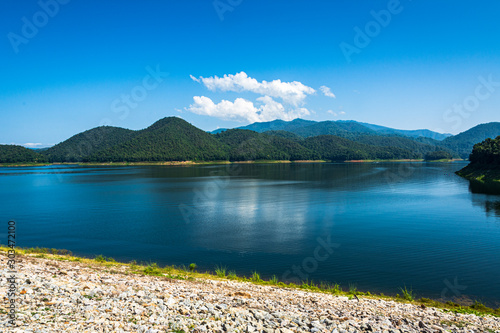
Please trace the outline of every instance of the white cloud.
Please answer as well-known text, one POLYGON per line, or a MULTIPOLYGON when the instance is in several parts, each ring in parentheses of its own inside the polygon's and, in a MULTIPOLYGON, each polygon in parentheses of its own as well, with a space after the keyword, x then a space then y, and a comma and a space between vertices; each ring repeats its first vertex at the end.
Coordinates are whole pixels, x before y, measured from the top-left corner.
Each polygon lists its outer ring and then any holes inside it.
POLYGON ((199 82, 201 81, 192 75, 190 75, 190 77, 193 81, 198 82, 199 82))
POLYGON ((326 86, 321 86, 320 89, 323 93, 325 96, 333 98, 336 98, 336 96, 332 93, 330 88, 326 86))
POLYGON ((44 145, 41 143, 25 143, 21 145, 25 146, 23 147, 32 148, 36 148, 44 145))
POLYGON ((337 113, 331 110, 328 110, 327 113, 334 115, 332 116, 337 116, 337 113))
POLYGON ((192 79, 197 82, 202 82, 210 91, 225 91, 244 92, 246 91, 256 93, 261 95, 279 98, 285 103, 297 106, 304 103, 304 101, 307 96, 316 92, 313 88, 307 86, 298 81, 288 82, 283 82, 279 79, 268 82, 264 80, 260 82, 255 79, 250 77, 245 72, 241 72, 234 75, 230 74, 226 74, 222 77, 215 76, 206 78, 202 77, 198 79, 191 75, 192 79))
POLYGON ((216 105, 210 98, 203 96, 193 96, 194 104, 190 105, 187 110, 197 114, 211 116, 226 120, 245 121, 252 122, 259 122, 270 121, 276 119, 282 119, 287 121, 310 114, 306 108, 298 108, 287 111, 281 103, 275 101, 269 96, 265 96, 256 98, 260 105, 256 107, 253 102, 242 98, 238 98, 233 102, 227 100, 223 100, 216 105))
POLYGON ((346 114, 346 112, 344 111, 340 111, 339 114, 342 115, 346 114))

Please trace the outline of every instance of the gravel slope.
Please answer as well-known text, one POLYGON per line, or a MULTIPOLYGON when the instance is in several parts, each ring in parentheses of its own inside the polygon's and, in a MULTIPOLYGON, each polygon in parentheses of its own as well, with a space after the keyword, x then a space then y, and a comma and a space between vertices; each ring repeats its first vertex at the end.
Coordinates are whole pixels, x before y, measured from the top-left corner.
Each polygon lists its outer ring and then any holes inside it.
POLYGON ((18 295, 16 328, 8 324, 7 307, 7 258, 1 254, 2 272, 0 291, 4 298, 0 319, 0 332, 173 332, 183 330, 187 332, 269 332, 276 333, 299 332, 431 332, 500 332, 500 318, 447 313, 437 309, 383 300, 362 298, 350 300, 344 297, 229 281, 203 280, 171 280, 165 277, 130 275, 106 272, 108 268, 80 263, 41 259, 26 256, 18 258, 18 295))

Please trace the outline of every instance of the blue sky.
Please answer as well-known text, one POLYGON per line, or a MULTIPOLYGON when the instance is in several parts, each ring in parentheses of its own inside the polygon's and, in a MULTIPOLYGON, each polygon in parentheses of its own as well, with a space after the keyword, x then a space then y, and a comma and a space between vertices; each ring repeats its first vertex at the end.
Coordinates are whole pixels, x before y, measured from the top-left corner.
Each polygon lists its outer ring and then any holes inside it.
POLYGON ((468 1, 393 0, 387 1, 339 1, 199 0, 187 1, 145 0, 141 1, 49 0, 34 1, 2 0, 0 7, 0 143, 53 145, 82 131, 104 124, 141 130, 164 116, 178 116, 205 130, 246 125, 254 120, 291 119, 297 116, 313 120, 354 120, 403 129, 425 128, 455 134, 481 123, 500 120, 500 19, 500 2, 491 0, 472 3, 468 1), (329 87, 331 94, 325 95, 321 87, 329 87))

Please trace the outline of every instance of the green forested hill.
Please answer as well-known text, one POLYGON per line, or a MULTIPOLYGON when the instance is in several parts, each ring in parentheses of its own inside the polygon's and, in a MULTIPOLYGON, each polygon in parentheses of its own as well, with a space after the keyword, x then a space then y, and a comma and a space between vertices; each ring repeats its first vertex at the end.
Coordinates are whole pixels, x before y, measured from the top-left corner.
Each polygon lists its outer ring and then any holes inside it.
POLYGON ((367 144, 360 143, 336 136, 330 135, 323 135, 305 139, 304 146, 319 154, 322 159, 332 160, 336 161, 353 160, 378 159, 404 159, 421 158, 421 155, 412 152, 408 150, 396 147, 379 147, 367 144))
POLYGON ((315 122, 298 119, 290 122, 278 121, 263 123, 256 123, 249 126, 257 129, 261 132, 241 129, 226 130, 216 134, 211 134, 201 130, 179 118, 169 117, 160 120, 149 127, 138 131, 106 126, 96 128, 80 133, 57 145, 38 153, 21 147, 14 148, 10 147, 3 148, 3 163, 40 161, 61 162, 113 162, 184 161, 188 160, 201 161, 227 160, 234 161, 265 160, 310 160, 317 159, 341 161, 354 159, 358 160, 369 159, 432 159, 438 156, 458 156, 467 157, 472 149, 467 150, 470 141, 493 132, 500 135, 500 123, 491 123, 478 126, 456 136, 440 141, 429 138, 414 138, 396 135, 382 135, 356 122, 342 121, 315 122))
POLYGON ((492 123, 481 124, 474 127, 466 131, 456 135, 447 138, 442 141, 442 144, 449 149, 458 153, 461 158, 467 159, 471 153, 474 146, 477 143, 487 139, 488 138, 494 138, 500 135, 500 122, 490 122, 492 123))
POLYGON ((316 123, 315 124, 294 129, 290 130, 291 132, 296 134, 305 138, 310 137, 322 135, 334 135, 350 139, 354 138, 357 136, 365 134, 375 134, 375 132, 360 124, 355 122, 341 122, 326 121, 322 122, 316 123))
POLYGON ((453 157, 458 158, 459 156, 458 154, 440 145, 435 145, 431 143, 432 138, 425 140, 430 143, 420 142, 411 138, 407 137, 390 135, 385 136, 381 135, 361 135, 354 138, 353 137, 353 141, 361 143, 373 145, 383 147, 390 147, 404 149, 413 152, 417 158, 422 158, 427 154, 431 152, 438 151, 444 151, 448 153, 453 157))
POLYGON ((491 194, 500 194, 500 136, 498 136, 494 139, 488 138, 481 142, 474 145, 470 158, 470 164, 457 172, 458 175, 471 180, 471 186, 474 186, 476 192, 491 194))
POLYGON ((500 136, 498 136, 494 139, 489 138, 475 145, 470 156, 470 160, 471 164, 479 164, 490 165, 488 164, 496 165, 500 165, 500 136))
POLYGON ((93 153, 100 150, 112 147, 118 144, 129 140, 136 135, 136 132, 131 130, 116 127, 106 126, 102 126, 78 134, 48 149, 41 152, 41 154, 45 155, 50 162, 80 162, 85 160, 93 153))
POLYGON ((254 132, 249 130, 235 129, 225 131, 215 135, 215 138, 228 147, 228 156, 229 160, 237 161, 258 160, 306 160, 319 158, 318 154, 311 151, 303 146, 298 142, 285 137, 254 132))
POLYGON ((120 143, 95 152, 87 157, 84 161, 109 162, 107 161, 117 162, 126 161, 130 162, 147 161, 173 161, 196 160, 204 161, 221 160, 227 159, 227 149, 210 134, 197 128, 183 120, 176 117, 168 117, 160 120, 146 129, 139 131, 130 139, 120 143))
POLYGON ((13 145, 0 145, 0 163, 44 163, 48 160, 42 155, 30 149, 21 146, 13 145))

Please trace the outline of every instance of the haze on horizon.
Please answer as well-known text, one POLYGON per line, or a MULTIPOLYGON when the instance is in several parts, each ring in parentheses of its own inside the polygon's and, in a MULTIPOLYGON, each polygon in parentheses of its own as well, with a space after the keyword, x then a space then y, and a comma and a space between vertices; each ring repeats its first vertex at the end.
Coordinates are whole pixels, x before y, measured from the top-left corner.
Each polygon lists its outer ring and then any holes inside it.
POLYGON ((500 45, 496 41, 500 31, 500 2, 489 0, 471 5, 467 1, 443 2, 400 0, 355 2, 232 0, 198 1, 116 1, 36 0, 24 1, 7 0, 0 3, 0 59, 2 78, 0 85, 0 143, 19 144, 31 147, 49 146, 101 124, 141 130, 163 117, 178 116, 205 130, 237 127, 260 121, 302 119, 315 120, 354 120, 400 129, 427 129, 439 132, 456 134, 481 123, 499 121, 500 89, 500 45))

